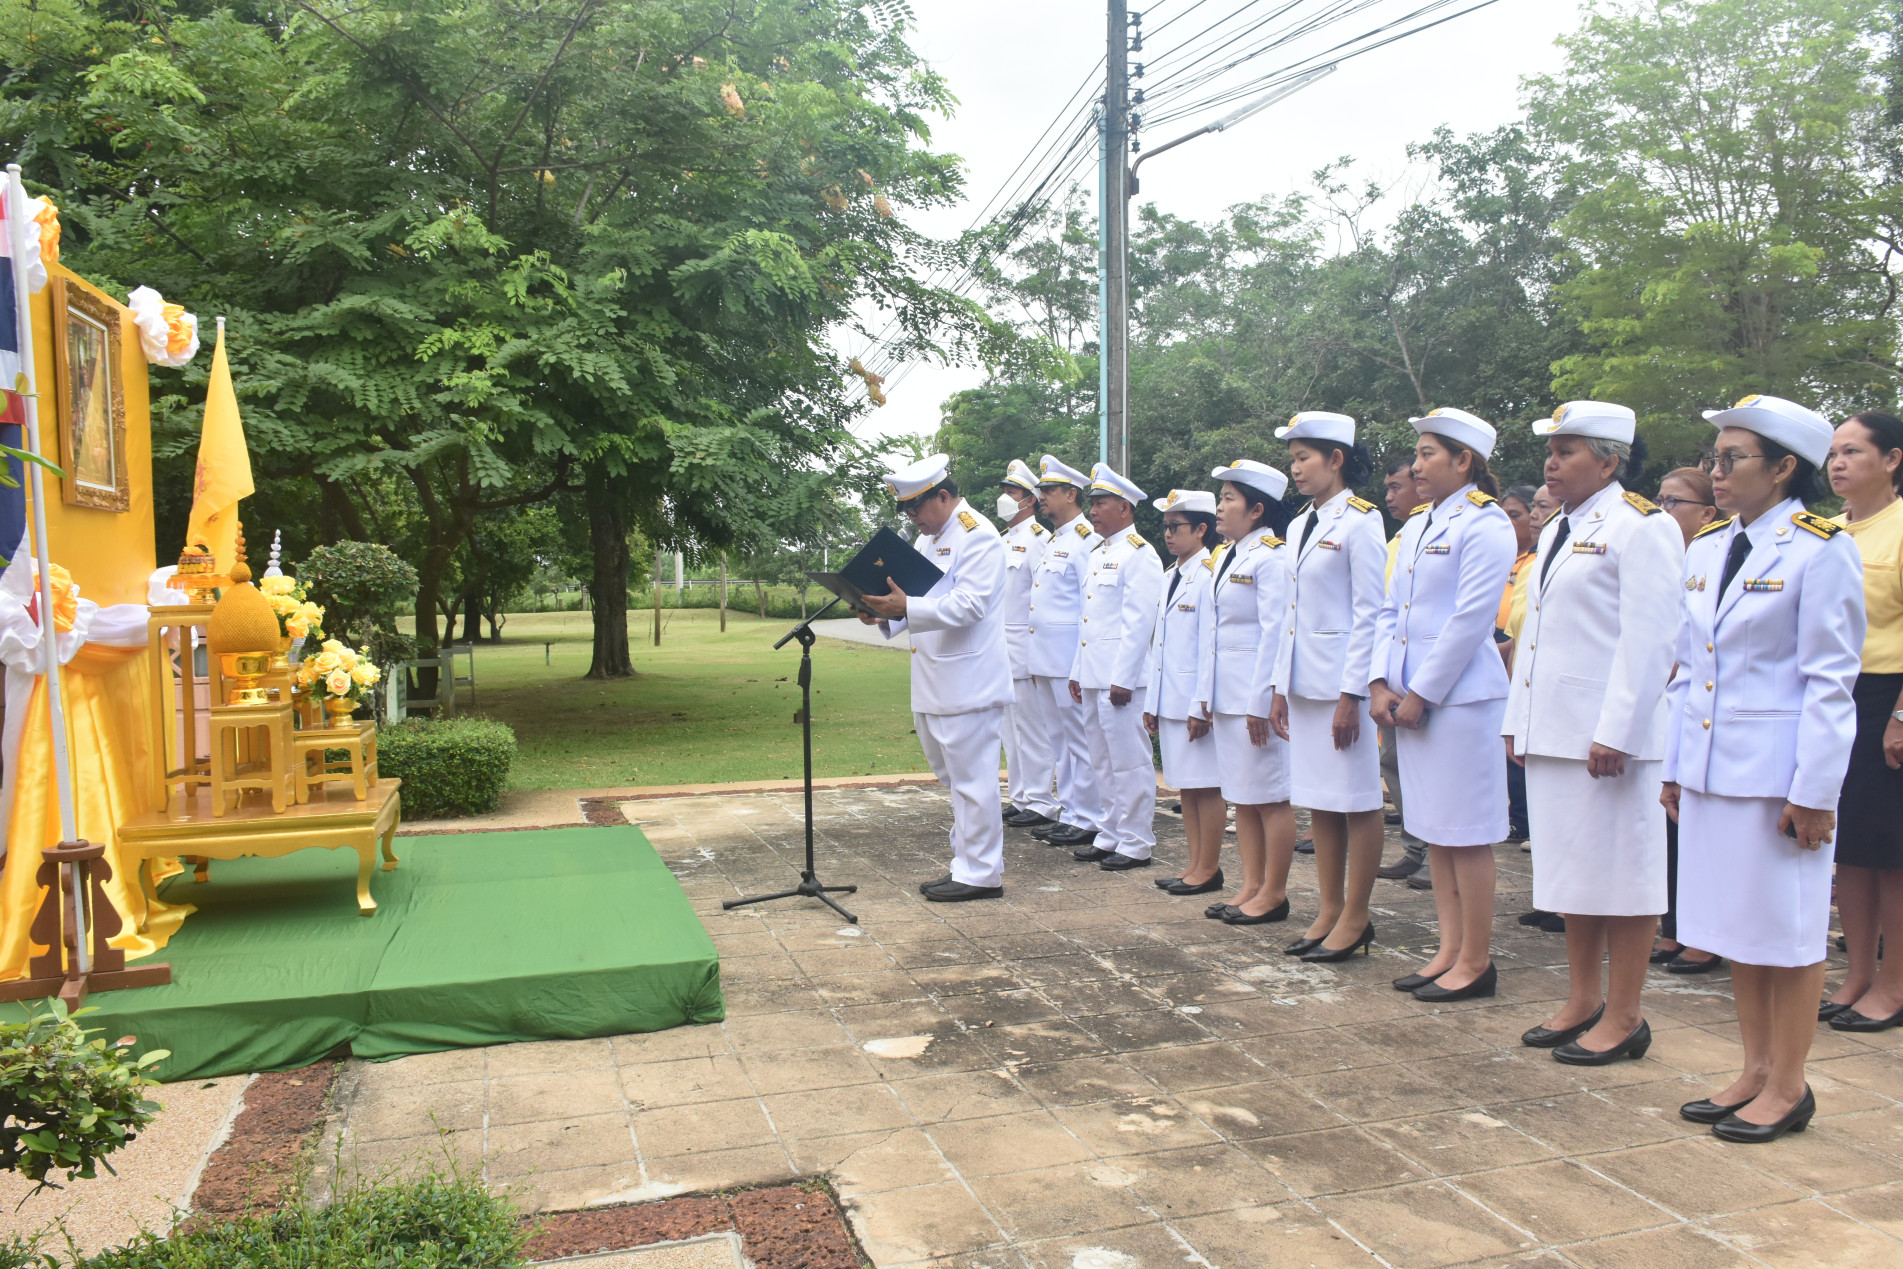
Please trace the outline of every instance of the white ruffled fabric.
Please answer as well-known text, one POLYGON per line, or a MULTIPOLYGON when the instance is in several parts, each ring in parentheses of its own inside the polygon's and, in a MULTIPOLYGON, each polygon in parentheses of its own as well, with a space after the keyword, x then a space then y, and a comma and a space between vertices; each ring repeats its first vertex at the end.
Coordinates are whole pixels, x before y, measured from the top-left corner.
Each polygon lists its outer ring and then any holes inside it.
POLYGON ((180 353, 174 354, 170 348, 172 325, 165 315, 165 301, 159 292, 149 286, 140 286, 130 293, 127 306, 132 312, 134 324, 140 334, 141 347, 149 364, 176 368, 189 363, 199 349, 198 321, 194 314, 184 312, 176 319, 180 327, 189 332, 189 342, 180 353))
MULTIPOLYGON (((15 277, 26 277, 29 293, 36 294, 43 289, 48 280, 48 272, 42 257, 38 224, 29 224, 24 261, 15 261, 15 277)), ((44 199, 35 197, 26 200, 29 220, 38 214, 46 204, 44 199)), ((11 178, 8 174, 0 173, 0 197, 6 196, 11 178)))

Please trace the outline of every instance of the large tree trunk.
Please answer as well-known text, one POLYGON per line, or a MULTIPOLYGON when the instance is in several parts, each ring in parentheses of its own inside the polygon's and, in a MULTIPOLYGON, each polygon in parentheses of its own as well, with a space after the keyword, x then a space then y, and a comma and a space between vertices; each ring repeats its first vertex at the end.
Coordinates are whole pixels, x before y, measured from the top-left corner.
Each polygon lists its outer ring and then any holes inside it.
POLYGON ((589 589, 593 604, 593 656, 586 678, 607 679, 633 676, 627 621, 629 558, 626 518, 618 483, 600 470, 590 470, 586 484, 593 569, 589 589))

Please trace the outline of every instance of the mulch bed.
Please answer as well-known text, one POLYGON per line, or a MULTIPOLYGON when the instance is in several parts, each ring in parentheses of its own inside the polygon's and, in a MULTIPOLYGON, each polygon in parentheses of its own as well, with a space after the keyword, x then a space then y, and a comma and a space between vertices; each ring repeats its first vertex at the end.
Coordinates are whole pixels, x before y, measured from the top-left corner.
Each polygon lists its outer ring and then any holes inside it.
POLYGON ((532 1261, 631 1249, 658 1242, 677 1241, 730 1230, 739 1233, 747 1260, 758 1269, 860 1269, 869 1263, 850 1234, 836 1196, 822 1181, 745 1190, 726 1194, 681 1197, 645 1203, 547 1214, 526 1219, 532 1230, 526 1253, 532 1261))
MULTIPOLYGON (((739 1233, 746 1257, 758 1269, 861 1269, 870 1263, 851 1234, 836 1195, 824 1181, 813 1181, 526 1217, 529 1259, 540 1260, 634 1248, 731 1230, 739 1233)), ((327 1059, 300 1070, 258 1074, 243 1093, 244 1104, 224 1142, 209 1157, 191 1201, 194 1213, 186 1225, 275 1211, 302 1175, 305 1152, 321 1130, 339 1069, 337 1060, 327 1059)))

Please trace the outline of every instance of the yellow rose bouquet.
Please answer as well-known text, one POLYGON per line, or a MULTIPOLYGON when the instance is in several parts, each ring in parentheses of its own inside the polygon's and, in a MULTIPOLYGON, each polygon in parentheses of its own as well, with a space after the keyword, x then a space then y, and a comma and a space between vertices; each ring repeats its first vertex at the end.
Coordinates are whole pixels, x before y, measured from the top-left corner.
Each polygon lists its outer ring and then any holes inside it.
POLYGON ((306 655, 295 669, 297 685, 318 695, 357 703, 361 701, 366 691, 380 680, 380 670, 369 658, 368 648, 352 651, 338 639, 325 640, 318 655, 306 655))
POLYGON ((294 639, 321 637, 324 608, 309 601, 305 585, 289 575, 262 577, 258 582, 258 588, 270 602, 278 620, 281 636, 294 639))

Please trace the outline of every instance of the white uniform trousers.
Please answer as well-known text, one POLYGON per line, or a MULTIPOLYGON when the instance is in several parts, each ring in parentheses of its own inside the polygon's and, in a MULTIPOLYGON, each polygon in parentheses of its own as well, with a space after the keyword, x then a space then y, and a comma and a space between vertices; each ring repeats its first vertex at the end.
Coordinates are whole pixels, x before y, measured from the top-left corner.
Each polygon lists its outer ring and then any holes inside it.
POLYGON ((1045 709, 1046 729, 1052 746, 1055 793, 1061 812, 1055 818, 1079 828, 1101 831, 1103 824, 1102 797, 1092 768, 1086 734, 1089 721, 1086 707, 1071 700, 1067 678, 1038 676, 1034 680, 1045 709))
POLYGON ((1014 703, 1006 707, 1003 728, 1003 738, 1008 777, 1008 788, 1012 804, 1019 810, 1030 810, 1054 820, 1060 819, 1060 809, 1054 794, 1052 746, 1044 708, 1034 679, 1025 677, 1013 679, 1014 703))
POLYGON ((953 822, 950 838, 953 855, 950 871, 953 880, 971 886, 1000 886, 1003 878, 1003 828, 998 810, 997 790, 1003 709, 1002 705, 964 713, 947 715, 914 713, 915 728, 930 769, 952 794, 953 822))
POLYGON ((1104 793, 1104 818, 1095 847, 1139 859, 1149 859, 1153 850, 1156 781, 1151 738, 1143 728, 1141 708, 1136 699, 1120 708, 1110 702, 1110 689, 1087 688, 1082 690, 1091 762, 1098 788, 1104 793))

